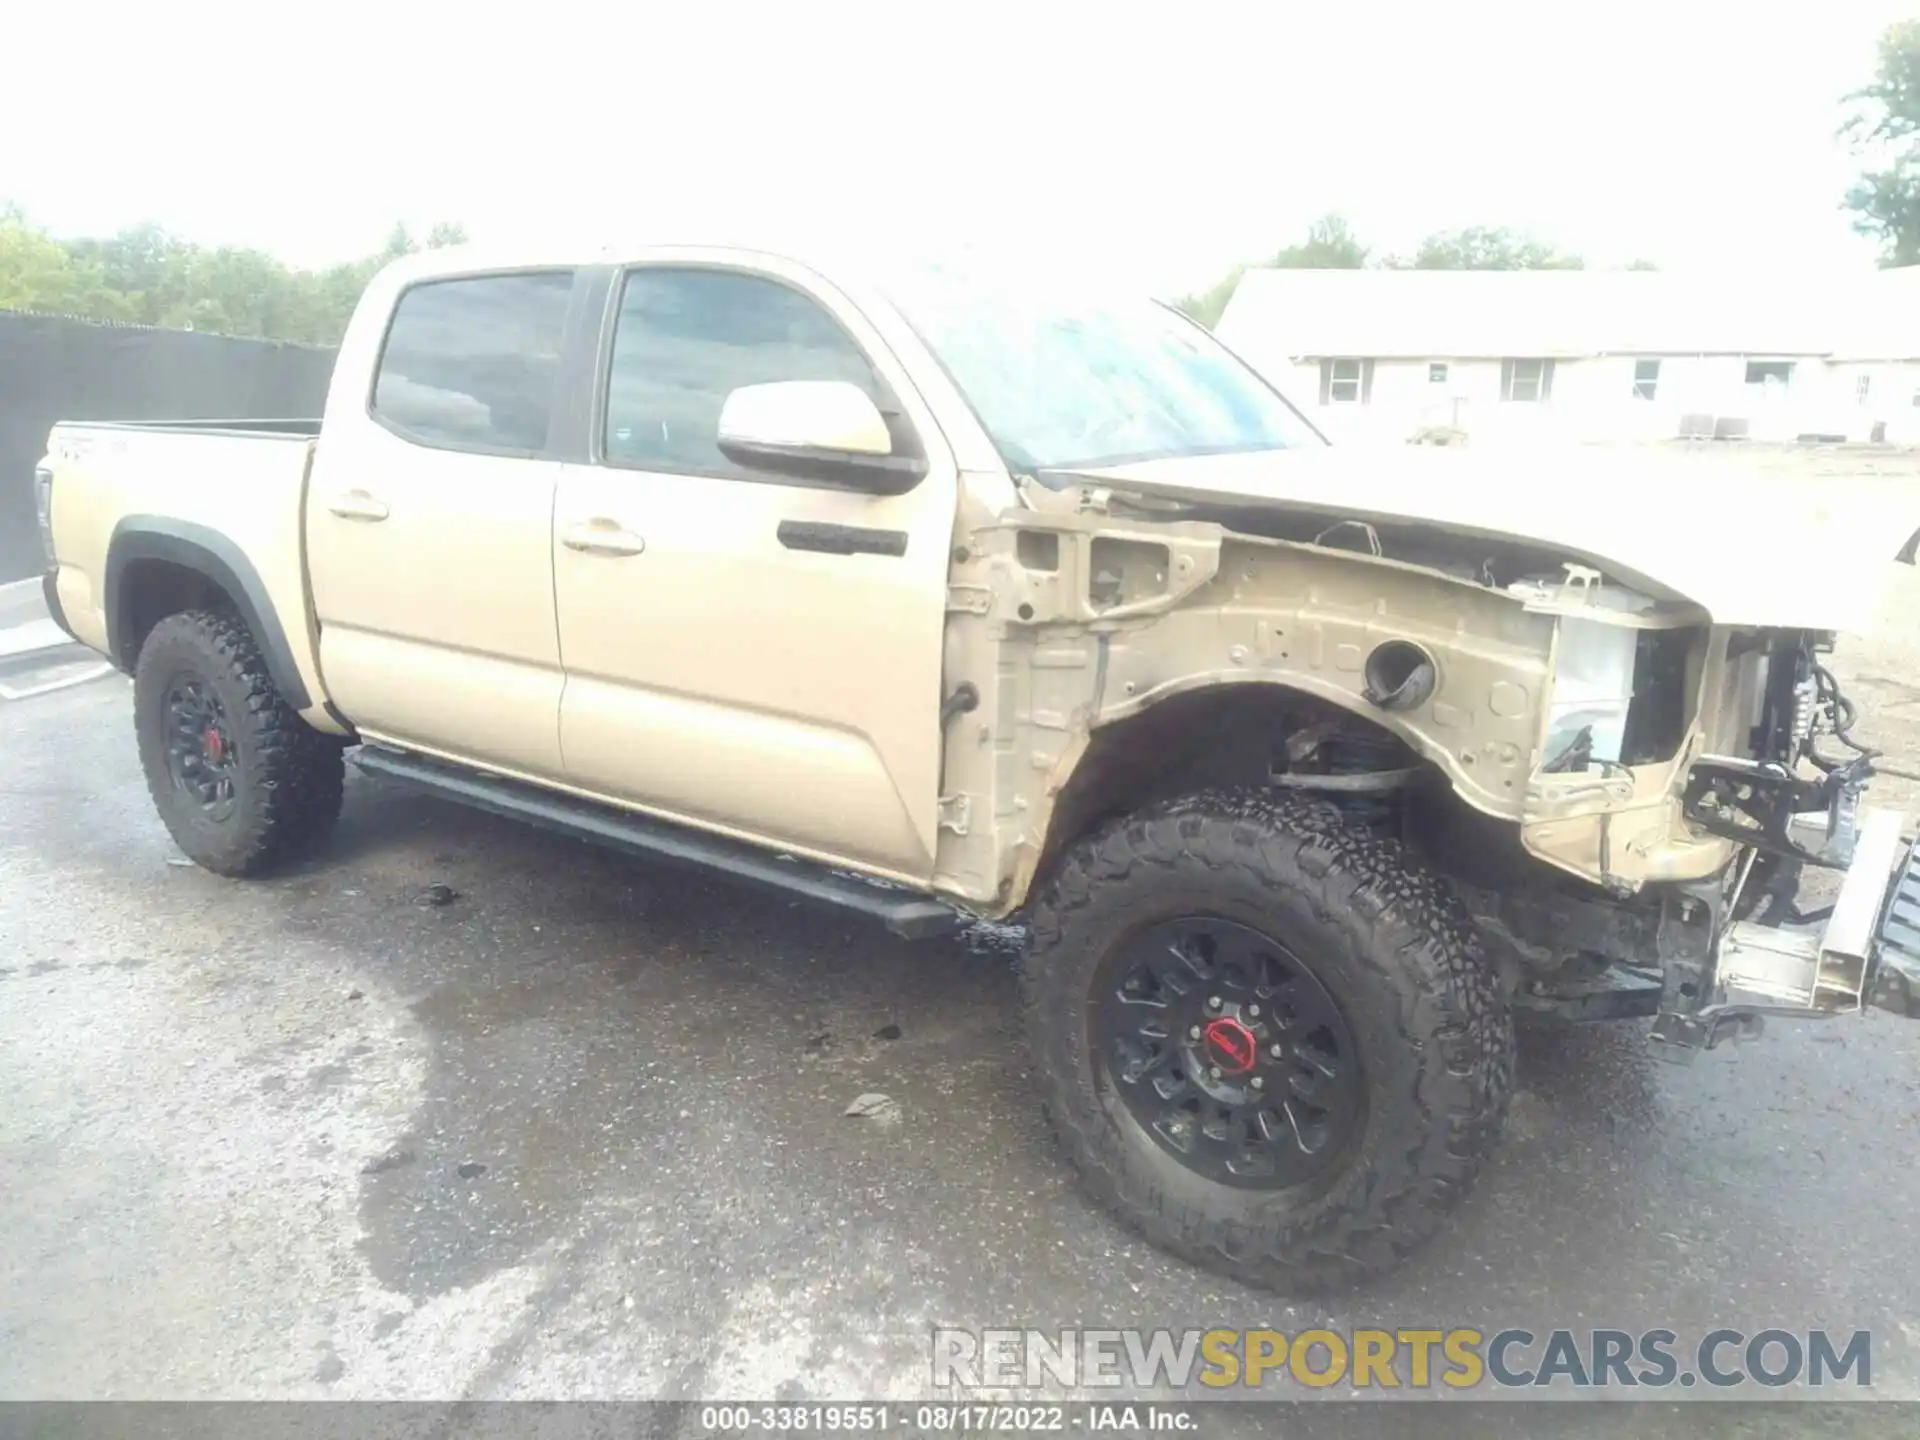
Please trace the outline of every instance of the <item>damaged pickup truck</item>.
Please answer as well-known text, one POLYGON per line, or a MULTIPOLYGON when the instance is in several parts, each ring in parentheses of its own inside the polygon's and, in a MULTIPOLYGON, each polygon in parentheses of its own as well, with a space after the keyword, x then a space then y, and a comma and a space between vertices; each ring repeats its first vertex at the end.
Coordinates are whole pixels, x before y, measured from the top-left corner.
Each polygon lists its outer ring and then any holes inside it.
POLYGON ((1513 1080, 1512 1010, 1652 1019, 1652 1043, 1683 1059, 1776 1015, 1813 1018, 1920 1000, 1920 879, 1898 814, 1861 805, 1873 761, 1826 660, 1882 539, 1825 534, 1804 496, 1678 504, 1697 479, 1614 458, 1337 449, 1205 331, 1157 305, 1063 305, 929 271, 894 279, 753 250, 673 248, 618 253, 440 251, 399 261, 370 286, 345 338, 322 423, 58 426, 38 482, 51 609, 69 631, 132 673, 137 745, 161 818, 187 856, 226 876, 259 874, 323 837, 342 805, 344 755, 369 772, 641 855, 700 865, 869 914, 905 937, 946 935, 980 917, 1028 921, 1022 980, 1033 1064, 1051 1117, 1094 1197, 1162 1246, 1243 1281, 1297 1291, 1354 1282, 1397 1262, 1459 1203, 1500 1133, 1513 1080), (1795 909, 1803 868, 1837 871, 1837 898, 1818 915, 1795 909))

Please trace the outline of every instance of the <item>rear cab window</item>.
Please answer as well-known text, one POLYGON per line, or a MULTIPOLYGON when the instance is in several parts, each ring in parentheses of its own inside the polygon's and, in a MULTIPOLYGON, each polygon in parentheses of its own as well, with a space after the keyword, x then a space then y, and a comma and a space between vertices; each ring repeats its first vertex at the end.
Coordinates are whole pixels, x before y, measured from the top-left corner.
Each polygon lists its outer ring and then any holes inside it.
POLYGON ((570 269, 448 278, 417 283, 402 292, 392 315, 374 383, 369 413, 387 428, 418 444, 486 453, 533 456, 546 449, 561 364, 562 339, 574 278, 570 269))
POLYGON ((742 386, 781 381, 845 380, 864 390, 886 416, 899 453, 916 445, 896 403, 857 343, 819 302, 783 281, 738 270, 660 267, 631 270, 626 274, 609 356, 600 454, 607 463, 662 472, 731 478, 764 483, 781 477, 735 465, 717 447, 718 420, 728 394, 742 386))

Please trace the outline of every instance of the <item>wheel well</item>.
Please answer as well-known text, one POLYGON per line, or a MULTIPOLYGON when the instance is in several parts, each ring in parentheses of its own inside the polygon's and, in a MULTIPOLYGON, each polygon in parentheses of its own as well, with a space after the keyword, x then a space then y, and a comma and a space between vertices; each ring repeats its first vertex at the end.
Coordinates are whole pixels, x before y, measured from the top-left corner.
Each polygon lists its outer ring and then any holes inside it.
POLYGON ((1374 752, 1382 769, 1404 766, 1419 772, 1401 792, 1393 820, 1405 839, 1454 870, 1490 884, 1507 884, 1537 871, 1539 863, 1524 853, 1516 826, 1480 812, 1463 800, 1439 772, 1384 725, 1308 694, 1275 684, 1245 684, 1210 688, 1170 697, 1135 715, 1094 731, 1087 749, 1055 802, 1035 877, 1045 879, 1071 843, 1109 822, 1159 801, 1211 788, 1266 787, 1275 771, 1290 769, 1287 739, 1313 729, 1374 752))
POLYGON ((139 558, 126 562, 118 587, 118 614, 113 618, 114 658, 123 670, 132 671, 147 637, 161 620, 186 610, 206 610, 237 614, 236 601, 223 587, 202 572, 178 562, 154 558, 139 558))
MULTIPOLYGON (((1128 718, 1095 730, 1085 751, 1055 803, 1038 873, 1045 876, 1062 851, 1077 839, 1113 819, 1159 801, 1206 788, 1265 785, 1287 735, 1306 718, 1347 714, 1317 699, 1280 685, 1219 686, 1169 697, 1128 718)), ((1352 722, 1392 740, 1390 733, 1355 715, 1352 722)))
POLYGON ((208 527, 162 516, 126 516, 116 526, 109 548, 103 586, 109 650, 116 663, 131 671, 153 627, 168 615, 199 607, 238 616, 258 644, 274 684, 295 712, 305 710, 311 702, 297 661, 274 611, 273 603, 248 558, 232 539, 208 527))

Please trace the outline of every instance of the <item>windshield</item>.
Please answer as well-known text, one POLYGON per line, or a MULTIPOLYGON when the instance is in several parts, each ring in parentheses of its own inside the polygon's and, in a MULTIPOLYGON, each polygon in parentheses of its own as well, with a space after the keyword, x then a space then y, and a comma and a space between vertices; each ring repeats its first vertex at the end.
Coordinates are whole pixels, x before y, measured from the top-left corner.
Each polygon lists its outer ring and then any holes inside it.
POLYGON ((953 378, 1012 467, 1029 473, 1159 458, 1322 445, 1325 441, 1279 394, 1198 326, 1153 301, 1060 305, 931 272, 894 289, 902 310, 953 378))

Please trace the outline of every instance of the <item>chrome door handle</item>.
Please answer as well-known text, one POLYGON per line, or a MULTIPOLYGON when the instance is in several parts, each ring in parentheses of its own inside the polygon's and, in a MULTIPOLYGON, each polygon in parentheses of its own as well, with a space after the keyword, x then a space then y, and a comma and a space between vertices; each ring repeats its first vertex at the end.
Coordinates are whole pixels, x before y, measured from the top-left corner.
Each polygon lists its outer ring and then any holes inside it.
POLYGON ((622 528, 617 520, 607 517, 595 517, 569 527, 561 536, 562 544, 568 548, 583 553, 616 556, 631 556, 644 553, 645 543, 643 538, 622 528))
POLYGON ((374 522, 386 519, 390 513, 389 506, 366 490, 355 488, 335 496, 328 506, 329 511, 336 517, 374 522))

